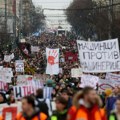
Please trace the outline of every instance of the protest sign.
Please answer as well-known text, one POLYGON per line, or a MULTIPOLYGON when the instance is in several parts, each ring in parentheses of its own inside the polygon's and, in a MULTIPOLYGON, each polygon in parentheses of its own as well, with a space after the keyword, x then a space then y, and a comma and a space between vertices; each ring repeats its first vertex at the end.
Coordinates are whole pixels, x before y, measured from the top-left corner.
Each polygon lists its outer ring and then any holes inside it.
POLYGON ((46 52, 47 62, 46 74, 55 75, 59 74, 59 49, 52 49, 46 48, 46 52))
POLYGON ((7 82, 5 83, 10 83, 11 81, 11 77, 7 76, 6 75, 5 73, 3 74, 0 73, 0 81, 7 82))
POLYGON ((0 113, 3 117, 4 120, 15 120, 16 116, 20 111, 21 113, 21 102, 17 102, 17 103, 9 105, 7 104, 0 104, 0 113))
POLYGON ((110 72, 120 71, 120 58, 119 54, 118 39, 111 39, 113 40, 109 40, 100 42, 93 42, 79 41, 79 40, 77 41, 79 54, 79 57, 82 69, 83 69, 83 72, 91 73, 95 73, 110 72))
POLYGON ((99 80, 100 79, 96 76, 88 75, 82 75, 81 78, 81 82, 80 87, 83 88, 87 86, 94 87, 92 88, 96 89, 96 86, 99 80))
POLYGON ((2 71, 7 75, 5 76, 12 77, 13 77, 13 73, 12 68, 4 68, 0 70, 0 72, 2 71))
POLYGON ((42 80, 43 75, 39 74, 34 74, 33 79, 40 80, 42 80))
POLYGON ((106 78, 104 79, 99 80, 98 86, 99 84, 99 90, 103 91, 107 89, 115 89, 113 88, 120 85, 120 75, 118 74, 107 73, 106 76, 106 78))
POLYGON ((14 95, 15 99, 20 99, 25 96, 30 95, 36 92, 34 91, 36 90, 34 86, 15 86, 13 87, 14 91, 14 95))
POLYGON ((39 50, 39 46, 31 46, 31 51, 34 52, 39 52, 40 48, 39 50))
POLYGON ((5 63, 6 62, 10 62, 11 60, 11 56, 9 55, 5 55, 4 58, 5 63))
POLYGON ((33 78, 33 76, 29 75, 18 75, 17 78, 17 85, 19 86, 28 85, 28 82, 32 80, 33 78))
POLYGON ((49 75, 43 74, 34 74, 33 78, 34 80, 38 80, 41 81, 46 82, 46 78, 47 79, 49 75))
POLYGON ((98 83, 99 92, 100 91, 105 91, 107 89, 113 89, 114 87, 114 81, 104 79, 100 79, 98 83))
POLYGON ((14 53, 10 54, 12 55, 5 55, 4 57, 4 61, 6 62, 10 62, 13 58, 14 60, 14 53))
MULTIPOLYGON (((15 99, 20 99, 25 96, 30 95, 37 92, 35 91, 40 88, 42 87, 37 85, 38 86, 34 86, 34 83, 33 85, 25 86, 14 86, 13 90, 14 88, 14 95, 15 99)), ((43 89, 44 93, 44 98, 51 98, 52 88, 48 87, 44 87, 43 89)), ((35 83, 35 85, 36 85, 36 84, 35 83)))
POLYGON ((44 87, 43 91, 44 99, 51 99, 51 96, 53 89, 52 87, 44 87))
POLYGON ((24 61, 22 60, 16 60, 15 62, 15 66, 16 72, 24 72, 24 61))
POLYGON ((76 78, 81 77, 82 73, 82 72, 81 68, 75 68, 71 69, 71 77, 76 78))
POLYGON ((120 75, 118 74, 107 73, 106 76, 106 80, 109 81, 109 84, 110 82, 113 87, 118 86, 120 85, 120 75))
POLYGON ((13 72, 11 68, 2 68, 0 71, 0 81, 7 82, 5 83, 10 83, 11 81, 12 76, 13 78, 13 72))
POLYGON ((8 90, 8 84, 6 82, 0 81, 0 90, 8 91, 6 90, 8 90))
POLYGON ((29 82, 32 82, 27 84, 34 86, 38 89, 39 88, 43 88, 44 86, 44 81, 42 80, 34 80, 33 78, 33 80, 29 82))
POLYGON ((34 75, 34 77, 31 75, 18 75, 17 80, 17 86, 23 86, 27 85, 30 86, 35 86, 37 88, 43 88, 44 86, 44 81, 40 79, 37 79, 34 75))
POLYGON ((74 62, 78 60, 78 54, 73 52, 67 52, 69 51, 65 52, 65 59, 66 61, 70 61, 74 62))

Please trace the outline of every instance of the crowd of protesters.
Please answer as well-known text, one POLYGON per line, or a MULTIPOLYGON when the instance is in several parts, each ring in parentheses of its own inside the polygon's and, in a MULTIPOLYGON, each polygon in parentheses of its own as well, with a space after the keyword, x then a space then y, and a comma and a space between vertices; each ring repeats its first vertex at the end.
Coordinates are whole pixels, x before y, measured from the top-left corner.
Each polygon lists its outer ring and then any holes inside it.
MULTIPOLYGON (((78 68, 79 64, 78 55, 77 56, 74 60, 70 58, 70 59, 66 60, 65 52, 72 52, 73 54, 77 54, 77 45, 76 41, 77 37, 73 36, 69 33, 67 37, 63 35, 59 36, 57 36, 53 34, 48 33, 44 33, 39 37, 31 37, 31 38, 25 40, 29 44, 23 43, 17 48, 8 52, 9 51, 5 51, 1 52, 1 58, 0 65, 5 67, 9 67, 12 68, 14 75, 10 84, 9 85, 9 90, 5 92, 1 90, 0 95, 0 104, 6 103, 10 105, 11 104, 16 102, 13 91, 13 86, 16 85, 17 80, 16 78, 18 74, 18 73, 15 72, 15 60, 19 59, 24 60, 25 60, 25 72, 24 74, 32 75, 39 74, 41 75, 42 79, 45 79, 45 86, 52 87, 53 89, 51 96, 52 96, 52 99, 44 99, 43 96, 43 91, 42 89, 38 89, 35 94, 33 94, 29 96, 25 96, 25 97, 21 99, 22 106, 22 111, 15 116, 15 120, 120 120, 120 88, 118 87, 113 88, 115 89, 108 89, 102 92, 97 89, 95 91, 94 89, 90 87, 80 88, 80 78, 72 78, 70 73, 72 68, 78 68), (46 47, 51 48, 60 48, 60 68, 62 68, 62 72, 57 75, 51 75, 53 76, 47 75, 45 74, 46 64, 46 55, 45 53, 46 47), (15 57, 12 61, 8 63, 4 61, 4 55, 7 54, 11 54, 9 53, 14 53, 15 57), (32 53, 30 49, 29 45, 38 46, 39 46, 40 50, 36 53, 32 53), (23 51, 27 48, 27 52, 23 51)), ((105 74, 97 74, 101 78, 105 77, 105 74)), ((5 120, 5 119, 1 113, 1 115, 0 120, 5 120)))

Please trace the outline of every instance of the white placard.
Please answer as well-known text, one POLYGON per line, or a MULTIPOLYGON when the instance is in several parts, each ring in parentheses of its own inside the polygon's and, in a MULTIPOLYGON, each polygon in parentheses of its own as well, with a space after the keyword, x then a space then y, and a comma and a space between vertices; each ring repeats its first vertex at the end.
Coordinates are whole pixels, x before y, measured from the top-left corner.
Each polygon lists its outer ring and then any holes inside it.
POLYGON ((105 78, 106 82, 106 83, 110 84, 109 85, 113 87, 118 86, 120 86, 120 75, 118 74, 107 73, 106 76, 106 80, 105 78), (109 82, 107 82, 107 81, 108 81, 109 82))
POLYGON ((0 70, 0 72, 2 71, 7 75, 5 76, 12 77, 13 77, 13 73, 12 68, 4 68, 0 70))
POLYGON ((87 86, 94 87, 92 88, 96 89, 96 86, 99 80, 100 79, 96 76, 88 75, 82 75, 81 78, 81 82, 80 87, 83 88, 87 86))
POLYGON ((39 50, 40 50, 38 46, 31 46, 31 51, 34 52, 39 52, 39 50))
MULTIPOLYGON (((37 89, 41 88, 41 86, 38 86, 31 85, 27 86, 14 86, 13 90, 14 88, 14 95, 15 99, 21 99, 22 97, 30 95, 34 93, 35 94, 37 89)), ((48 99, 47 98, 51 99, 52 89, 53 91, 52 87, 45 87, 43 88, 44 94, 44 99, 48 99)))
POLYGON ((52 49, 46 48, 46 52, 47 62, 46 74, 55 75, 59 74, 59 49, 52 49))
POLYGON ((81 68, 74 68, 72 69, 71 70, 71 75, 74 79, 75 78, 81 77, 82 73, 82 72, 81 68))
POLYGON ((24 72, 24 61, 22 60, 16 60, 15 65, 16 72, 24 72))
POLYGON ((10 83, 13 76, 13 73, 12 68, 2 68, 0 71, 0 81, 7 82, 5 83, 10 83))
POLYGON ((120 56, 119 52, 118 39, 111 39, 113 40, 108 40, 100 42, 93 42, 79 41, 79 40, 77 41, 79 54, 80 63, 83 70, 83 72, 90 73, 94 73, 111 72, 120 71, 120 56))
POLYGON ((5 55, 4 58, 5 63, 6 62, 10 62, 11 60, 11 56, 9 55, 5 55))
POLYGON ((28 81, 31 81, 33 78, 33 76, 29 75, 18 75, 17 78, 17 85, 20 86, 28 85, 28 81))
POLYGON ((10 62, 13 58, 14 60, 14 53, 10 54, 12 55, 5 55, 4 57, 4 61, 6 62, 10 62))
POLYGON ((98 83, 99 92, 100 91, 105 91, 107 89, 113 89, 114 87, 114 81, 104 79, 100 79, 98 83))

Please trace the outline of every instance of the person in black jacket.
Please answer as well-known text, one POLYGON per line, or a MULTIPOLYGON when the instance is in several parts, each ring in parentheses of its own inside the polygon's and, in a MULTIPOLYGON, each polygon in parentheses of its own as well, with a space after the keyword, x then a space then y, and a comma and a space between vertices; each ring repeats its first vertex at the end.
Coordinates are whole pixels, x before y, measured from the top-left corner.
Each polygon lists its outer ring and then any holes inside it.
POLYGON ((49 118, 49 109, 45 99, 43 99, 43 90, 42 89, 38 89, 36 92, 36 101, 35 101, 37 108, 39 108, 41 112, 42 112, 48 116, 49 118))
POLYGON ((67 101, 62 97, 60 96, 56 98, 56 110, 50 118, 50 120, 66 120, 67 116, 67 111, 68 113, 67 106, 67 101))

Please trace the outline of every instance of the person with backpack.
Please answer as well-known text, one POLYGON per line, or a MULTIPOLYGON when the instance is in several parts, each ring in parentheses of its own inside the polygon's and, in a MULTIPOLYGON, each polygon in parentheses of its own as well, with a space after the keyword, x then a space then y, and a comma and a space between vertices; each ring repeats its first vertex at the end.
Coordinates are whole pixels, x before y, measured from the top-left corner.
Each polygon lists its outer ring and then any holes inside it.
POLYGON ((21 112, 16 116, 16 120, 47 120, 47 115, 46 115, 40 111, 38 110, 40 109, 36 109, 35 105, 35 101, 33 97, 31 96, 27 96, 23 98, 22 101, 22 112, 21 112))
POLYGON ((109 120, 120 120, 120 97, 118 97, 115 104, 116 108, 116 109, 112 111, 109 117, 109 120))
POLYGON ((37 108, 39 108, 41 112, 45 113, 49 118, 49 115, 53 114, 50 112, 52 111, 51 108, 50 100, 48 99, 43 99, 43 90, 42 89, 38 89, 36 92, 36 101, 35 99, 37 108))

